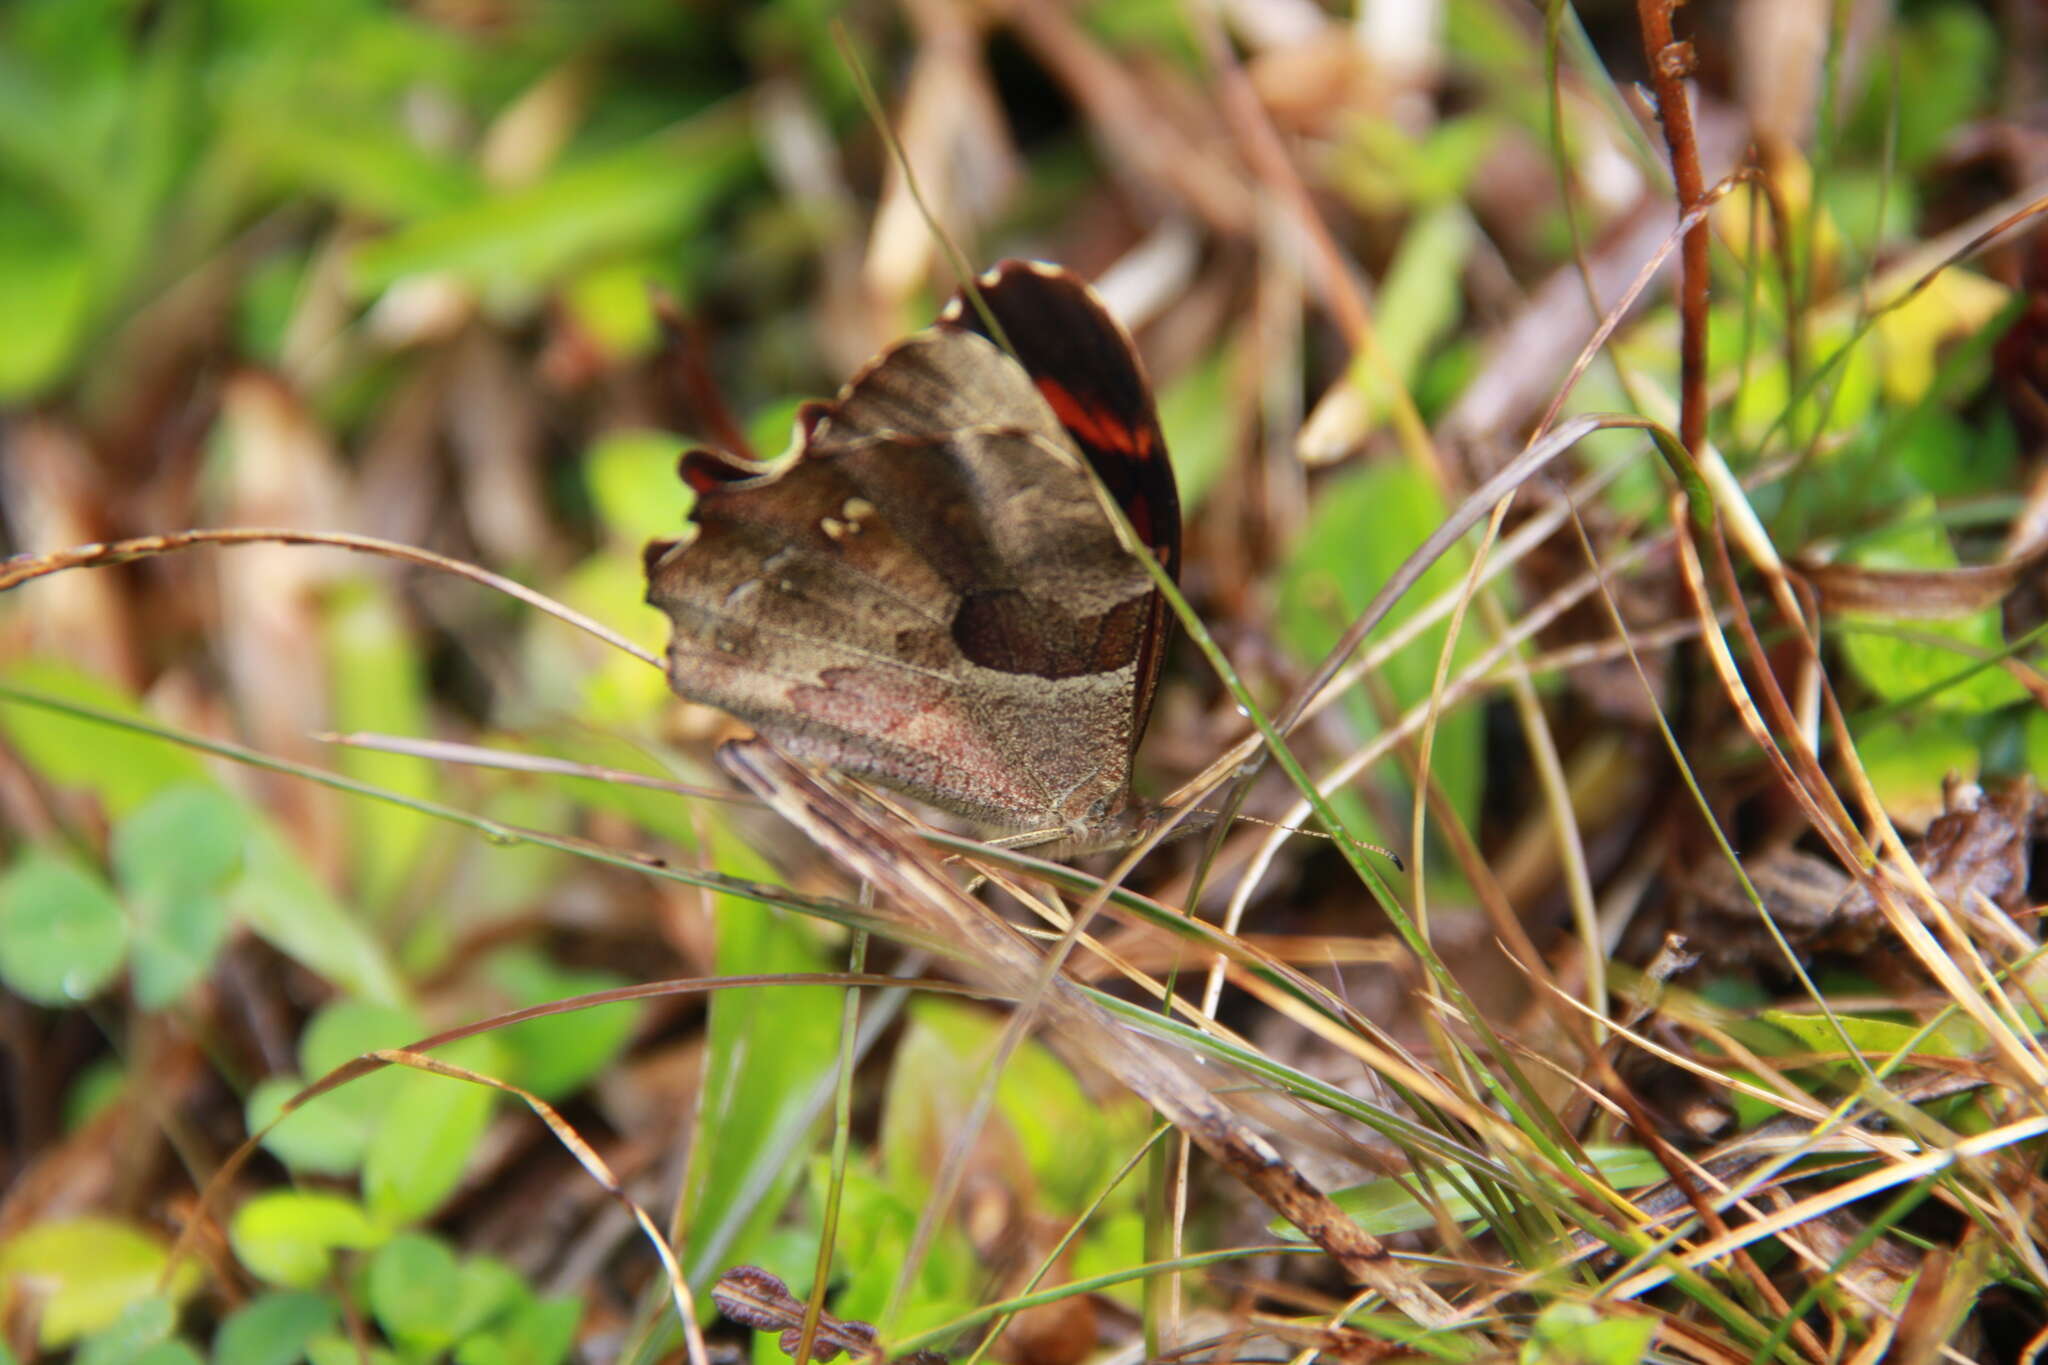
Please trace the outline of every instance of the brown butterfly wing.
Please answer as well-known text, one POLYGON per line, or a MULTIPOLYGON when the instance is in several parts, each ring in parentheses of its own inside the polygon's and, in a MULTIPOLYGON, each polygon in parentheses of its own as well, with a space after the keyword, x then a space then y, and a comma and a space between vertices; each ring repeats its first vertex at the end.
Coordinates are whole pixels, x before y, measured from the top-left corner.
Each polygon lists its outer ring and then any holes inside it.
POLYGON ((669 679, 678 693, 739 715, 791 753, 867 778, 998 827, 1099 824, 1126 801, 1141 656, 1155 609, 1150 579, 1122 550, 1101 514, 1073 444, 1026 373, 982 338, 957 328, 935 328, 897 345, 858 376, 832 405, 808 410, 799 452, 789 465, 764 472, 703 451, 685 457, 682 476, 698 491, 694 541, 648 547, 649 600, 673 618, 669 679))

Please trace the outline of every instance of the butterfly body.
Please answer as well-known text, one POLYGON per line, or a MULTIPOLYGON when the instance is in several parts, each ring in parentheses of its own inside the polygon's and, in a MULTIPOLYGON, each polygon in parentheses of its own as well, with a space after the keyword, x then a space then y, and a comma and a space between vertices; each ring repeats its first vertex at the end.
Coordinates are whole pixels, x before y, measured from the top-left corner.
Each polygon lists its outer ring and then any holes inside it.
POLYGON ((1155 416, 1128 339, 1079 280, 1044 267, 1009 262, 984 278, 985 298, 1020 355, 1014 359, 970 324, 957 301, 938 324, 891 347, 851 380, 836 400, 803 411, 795 455, 766 467, 699 450, 684 457, 681 474, 697 494, 694 539, 648 547, 649 600, 675 623, 667 666, 676 692, 739 716, 792 755, 879 783, 996 829, 1100 831, 1128 805, 1131 759, 1148 715, 1167 619, 1151 577, 1115 535, 1090 479, 1094 468, 1169 569, 1178 557, 1178 511, 1155 416))

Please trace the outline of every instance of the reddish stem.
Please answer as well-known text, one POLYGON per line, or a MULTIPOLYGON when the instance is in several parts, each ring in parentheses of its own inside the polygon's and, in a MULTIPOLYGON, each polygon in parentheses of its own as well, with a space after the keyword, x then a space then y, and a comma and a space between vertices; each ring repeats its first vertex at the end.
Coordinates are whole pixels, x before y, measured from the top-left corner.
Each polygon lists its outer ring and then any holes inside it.
MULTIPOLYGON (((1695 64, 1692 44, 1675 39, 1671 22, 1676 0, 1637 0, 1651 87, 1671 160, 1680 213, 1689 212, 1704 196, 1704 184, 1685 80, 1695 64)), ((1679 435, 1687 449, 1697 455, 1703 447, 1706 417, 1706 362, 1709 243, 1708 226, 1703 220, 1686 233, 1681 249, 1681 409, 1679 435)))

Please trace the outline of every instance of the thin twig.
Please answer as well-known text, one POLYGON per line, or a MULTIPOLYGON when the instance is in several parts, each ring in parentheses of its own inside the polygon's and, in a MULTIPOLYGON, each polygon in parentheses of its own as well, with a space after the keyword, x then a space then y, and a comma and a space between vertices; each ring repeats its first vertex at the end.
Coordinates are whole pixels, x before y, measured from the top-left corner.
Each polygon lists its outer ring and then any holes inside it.
POLYGON ((282 528, 235 527, 187 530, 112 542, 94 542, 47 553, 17 555, 0 562, 0 593, 44 576, 71 569, 103 567, 200 546, 268 543, 319 546, 385 557, 440 571, 490 587, 567 623, 660 670, 663 660, 603 624, 525 585, 472 564, 401 543, 363 535, 282 528))
MULTIPOLYGON (((1686 83, 1695 63, 1692 45, 1675 40, 1671 20, 1675 0, 1638 0, 1638 11, 1651 86, 1657 101, 1659 118, 1669 150, 1680 212, 1689 213, 1701 203, 1705 187, 1686 83)), ((1702 220, 1687 230, 1681 254, 1680 314, 1681 318, 1681 404, 1679 436, 1688 450, 1699 452, 1706 435, 1707 308, 1710 237, 1702 220)))

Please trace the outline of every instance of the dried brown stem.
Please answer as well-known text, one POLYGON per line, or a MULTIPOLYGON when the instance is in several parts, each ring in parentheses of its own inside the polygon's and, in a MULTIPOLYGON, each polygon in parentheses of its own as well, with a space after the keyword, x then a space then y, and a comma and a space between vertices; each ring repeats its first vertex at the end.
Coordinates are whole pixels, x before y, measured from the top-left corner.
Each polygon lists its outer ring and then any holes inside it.
MULTIPOLYGON (((1289 1222, 1326 1250, 1355 1282, 1373 1288, 1417 1323, 1441 1327, 1456 1321, 1457 1311, 1426 1283, 1398 1269, 1386 1245, 1359 1226, 1213 1093, 1209 1079, 1181 1057, 1130 1034, 1063 976, 1054 978, 1041 998, 1046 1015, 1066 1038, 1079 1045, 1289 1222)), ((760 740, 727 743, 718 753, 723 766, 849 870, 874 884, 886 900, 918 924, 968 948, 962 960, 980 966, 989 980, 1015 983, 1037 979, 1042 963, 1041 952, 928 864, 890 830, 760 740)))
POLYGON ((236 527, 180 531, 113 542, 96 542, 44 554, 26 554, 0 560, 0 593, 34 579, 70 569, 103 567, 204 545, 287 544, 327 547, 391 558, 452 574, 492 588, 574 626, 656 668, 662 667, 661 659, 597 621, 515 581, 472 564, 390 540, 347 533, 271 528, 236 527))
MULTIPOLYGON (((1675 39, 1671 22, 1676 0, 1639 0, 1638 10, 1651 86, 1657 101, 1659 119, 1670 154, 1680 213, 1690 212, 1703 199, 1705 184, 1685 81, 1694 67, 1693 45, 1675 39)), ((1703 220, 1686 231, 1681 253, 1681 407, 1679 435, 1686 448, 1696 454, 1704 447, 1706 416, 1707 301, 1709 277, 1709 235, 1703 220)))

